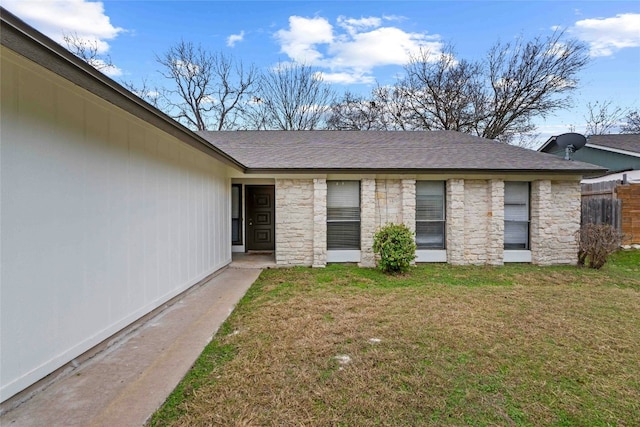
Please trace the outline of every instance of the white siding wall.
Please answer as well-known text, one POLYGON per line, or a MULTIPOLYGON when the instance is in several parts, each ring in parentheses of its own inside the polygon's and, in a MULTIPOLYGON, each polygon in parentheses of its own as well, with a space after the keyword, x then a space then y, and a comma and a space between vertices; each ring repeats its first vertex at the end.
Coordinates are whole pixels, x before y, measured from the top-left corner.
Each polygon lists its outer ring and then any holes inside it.
POLYGON ((2 368, 0 402, 46 375, 230 262, 230 186, 226 166, 41 68, 2 49, 2 111, 0 142, 1 202, 0 357, 2 368))

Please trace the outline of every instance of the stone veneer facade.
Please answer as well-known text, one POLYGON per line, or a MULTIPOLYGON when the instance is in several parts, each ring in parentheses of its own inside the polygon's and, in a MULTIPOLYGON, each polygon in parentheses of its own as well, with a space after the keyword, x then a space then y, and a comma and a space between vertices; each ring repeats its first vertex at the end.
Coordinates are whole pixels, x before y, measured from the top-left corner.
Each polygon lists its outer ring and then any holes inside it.
MULTIPOLYGON (((446 181, 446 244, 447 262, 456 265, 477 264, 502 265, 504 258, 504 181, 500 179, 486 180, 453 178, 446 181)), ((276 179, 276 260, 278 265, 325 266, 327 257, 326 242, 326 213, 327 179, 276 179)), ((580 185, 578 181, 559 181, 537 180, 531 182, 530 203, 530 246, 532 263, 540 265, 561 264, 575 264, 577 256, 575 233, 580 227, 580 185)), ((372 250, 373 235, 378 228, 389 222, 402 223, 415 232, 415 179, 385 179, 361 178, 361 237, 360 266, 371 267, 375 265, 375 257, 372 250)))
POLYGON ((462 244, 464 248, 464 264, 486 264, 488 261, 488 248, 491 244, 488 226, 488 214, 490 210, 490 201, 488 187, 488 182, 485 180, 465 180, 464 193, 464 233, 462 242, 457 242, 454 244, 462 244))
POLYGON ((577 247, 576 234, 580 227, 581 201, 581 189, 579 181, 558 181, 541 180, 532 182, 531 189, 531 252, 533 264, 542 265, 575 264, 577 260, 577 247))
POLYGON ((360 185, 361 187, 361 238, 360 261, 358 265, 362 267, 375 267, 375 256, 373 252, 373 237, 376 231, 376 180, 371 178, 363 178, 360 185))
POLYGON ((314 232, 313 239, 313 267, 324 267, 326 264, 327 250, 326 240, 327 228, 327 215, 326 211, 327 195, 327 186, 326 179, 313 179, 314 190, 313 203, 314 221, 313 228, 314 232))
POLYGON ((311 266, 314 261, 314 243, 315 225, 314 198, 314 181, 310 179, 276 179, 275 184, 276 214, 275 234, 276 256, 276 264, 284 266, 311 266))

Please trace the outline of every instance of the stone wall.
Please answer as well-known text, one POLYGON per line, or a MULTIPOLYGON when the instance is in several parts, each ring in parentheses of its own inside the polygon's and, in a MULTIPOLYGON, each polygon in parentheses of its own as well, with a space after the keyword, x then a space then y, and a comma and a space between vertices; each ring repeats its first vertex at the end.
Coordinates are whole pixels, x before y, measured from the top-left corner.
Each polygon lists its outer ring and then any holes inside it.
POLYGON ((465 180, 461 179, 449 179, 446 183, 446 243, 447 259, 448 263, 455 265, 461 265, 465 263, 465 180))
MULTIPOLYGON (((504 181, 500 179, 488 180, 467 180, 456 178, 446 181, 446 249, 448 262, 455 265, 474 264, 501 265, 504 259, 504 181)), ((325 179, 277 179, 276 184, 276 260, 278 265, 297 265, 321 267, 326 266, 326 207, 327 183, 325 179)), ((530 242, 532 263, 541 265, 562 264, 575 264, 577 255, 575 232, 579 229, 580 215, 580 186, 578 181, 560 181, 538 180, 531 183, 530 203, 531 207, 530 242)), ((415 232, 415 180, 383 179, 362 178, 361 183, 361 249, 360 266, 371 267, 375 265, 375 258, 372 250, 373 236, 377 228, 389 222, 403 223, 415 232)))
POLYGON ((326 209, 327 197, 327 184, 326 179, 313 179, 314 194, 313 199, 313 250, 313 267, 322 267, 326 266, 327 250, 327 245, 326 241, 327 233, 327 213, 326 209))
POLYGON ((488 180, 489 211, 487 213, 487 228, 488 241, 486 242, 487 248, 487 264, 494 265, 502 265, 504 258, 504 181, 500 180, 488 180))
POLYGON ((580 229, 581 189, 578 181, 559 181, 539 180, 533 182, 531 186, 531 245, 532 263, 539 265, 575 264, 577 260, 577 249, 576 232, 580 229))
POLYGON ((484 180, 465 180, 464 193, 464 258, 465 264, 486 264, 488 261, 488 247, 490 244, 488 217, 490 210, 490 196, 489 192, 488 181, 484 180))
POLYGON ((366 267, 375 267, 375 257, 373 251, 373 237, 376 230, 376 179, 366 178, 361 179, 361 248, 360 252, 361 254, 359 266, 366 267))
MULTIPOLYGON (((285 266, 289 265, 310 266, 314 264, 314 235, 316 231, 314 225, 315 216, 314 205, 314 179, 276 179, 275 185, 276 203, 276 264, 285 266)), ((326 199, 326 182, 325 184, 325 201, 326 199)), ((326 236, 326 223, 324 233, 326 236)), ((324 246, 326 254, 326 242, 324 246)))
POLYGON ((402 193, 401 180, 379 179, 376 182, 376 189, 375 193, 376 207, 375 215, 376 221, 376 228, 379 228, 388 223, 393 223, 397 224, 402 222, 402 193))
POLYGON ((416 220, 416 180, 410 179, 401 180, 401 196, 402 200, 401 204, 402 208, 402 217, 400 221, 404 223, 413 233, 415 233, 416 225, 415 218, 416 220))

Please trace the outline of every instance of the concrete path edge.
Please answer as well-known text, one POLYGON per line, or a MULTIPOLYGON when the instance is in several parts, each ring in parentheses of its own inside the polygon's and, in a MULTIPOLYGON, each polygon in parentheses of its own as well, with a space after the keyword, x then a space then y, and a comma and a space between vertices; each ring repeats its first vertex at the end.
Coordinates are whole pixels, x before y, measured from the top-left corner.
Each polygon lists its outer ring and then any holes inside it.
POLYGON ((71 375, 60 379, 19 406, 0 417, 0 425, 33 426, 140 426, 145 424, 149 418, 162 404, 184 376, 244 295, 261 273, 260 269, 227 267, 203 284, 194 286, 176 299, 172 305, 147 320, 115 348, 101 352, 81 366, 71 375))

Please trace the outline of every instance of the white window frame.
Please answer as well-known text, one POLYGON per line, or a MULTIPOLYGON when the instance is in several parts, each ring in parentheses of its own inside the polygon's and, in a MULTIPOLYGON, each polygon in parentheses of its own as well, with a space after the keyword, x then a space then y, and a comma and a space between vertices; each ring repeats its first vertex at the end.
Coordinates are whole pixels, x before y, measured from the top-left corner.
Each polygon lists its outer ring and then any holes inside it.
POLYGON ((504 215, 505 219, 504 231, 505 235, 503 262, 507 263, 512 262, 531 262, 531 252, 530 247, 531 235, 531 214, 530 209, 531 203, 531 187, 529 182, 505 181, 504 215), (507 248, 507 222, 526 223, 527 227, 526 238, 525 248, 507 248), (520 214, 526 213, 526 220, 520 219, 509 219, 507 206, 525 206, 524 210, 521 210, 520 214), (524 189, 526 187, 527 195, 525 201, 521 200, 508 200, 508 193, 513 194, 517 187, 524 189), (512 187, 511 190, 507 187, 512 187))
POLYGON ((362 190, 360 181, 352 180, 327 180, 327 253, 327 262, 360 262, 361 254, 361 192, 362 190), (342 183, 357 183, 358 187, 358 219, 331 218, 328 210, 331 209, 330 200, 331 199, 330 192, 342 183), (331 224, 342 223, 357 223, 359 228, 357 246, 346 248, 330 248, 329 228, 331 224))
POLYGON ((423 247, 418 247, 416 251, 416 262, 420 263, 425 262, 447 262, 446 241, 446 201, 446 181, 416 181, 416 219, 415 223, 416 229, 416 243, 418 246, 418 241, 419 223, 442 223, 442 247, 433 248, 423 247), (442 185, 442 210, 441 219, 433 220, 424 220, 418 218, 418 197, 420 183, 436 183, 442 185))

